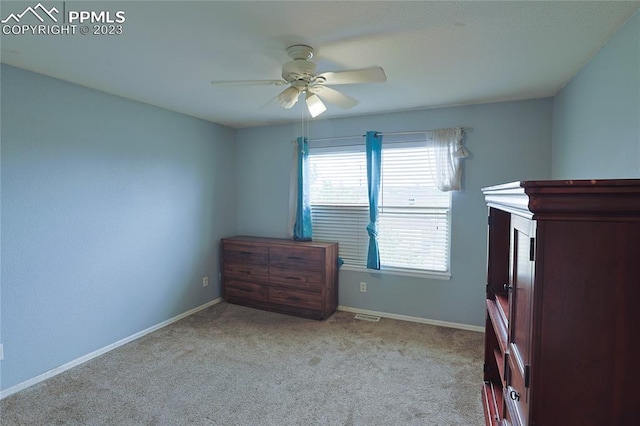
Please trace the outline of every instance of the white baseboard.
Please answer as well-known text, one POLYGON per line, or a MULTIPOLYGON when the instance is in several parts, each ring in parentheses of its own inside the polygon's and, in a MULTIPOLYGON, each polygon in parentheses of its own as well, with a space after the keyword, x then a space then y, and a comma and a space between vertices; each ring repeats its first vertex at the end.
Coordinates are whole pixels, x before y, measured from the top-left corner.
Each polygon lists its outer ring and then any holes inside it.
POLYGON ((485 327, 449 322, 445 321, 435 320, 418 317, 382 312, 362 309, 339 305, 336 310, 354 313, 372 315, 381 317, 405 321, 421 323, 445 327, 480 332, 485 333, 485 327))
POLYGON ((23 382, 1 391, 0 392, 0 400, 61 373, 86 362, 94 358, 153 332, 204 309, 221 302, 223 298, 219 297, 211 301, 178 315, 169 319, 132 335, 64 364, 23 382))

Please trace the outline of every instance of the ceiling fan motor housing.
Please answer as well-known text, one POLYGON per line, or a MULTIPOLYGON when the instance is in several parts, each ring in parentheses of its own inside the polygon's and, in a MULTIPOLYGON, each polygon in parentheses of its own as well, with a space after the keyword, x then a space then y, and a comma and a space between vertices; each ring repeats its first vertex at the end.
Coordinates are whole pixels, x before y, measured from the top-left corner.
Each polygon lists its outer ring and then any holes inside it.
POLYGON ((282 70, 282 78, 286 81, 290 83, 297 80, 303 80, 307 83, 311 81, 316 74, 316 64, 312 62, 302 59, 298 59, 285 63, 282 70))

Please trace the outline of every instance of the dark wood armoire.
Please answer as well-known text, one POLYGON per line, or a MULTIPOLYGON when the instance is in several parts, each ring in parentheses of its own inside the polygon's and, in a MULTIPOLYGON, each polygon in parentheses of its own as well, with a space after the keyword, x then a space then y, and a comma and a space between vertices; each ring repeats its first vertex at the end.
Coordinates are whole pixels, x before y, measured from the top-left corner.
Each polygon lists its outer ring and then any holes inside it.
POLYGON ((486 325, 483 400, 486 425, 587 425, 602 426, 640 424, 640 179, 617 180, 531 181, 515 182, 483 189, 488 208, 488 253, 486 295, 486 325))

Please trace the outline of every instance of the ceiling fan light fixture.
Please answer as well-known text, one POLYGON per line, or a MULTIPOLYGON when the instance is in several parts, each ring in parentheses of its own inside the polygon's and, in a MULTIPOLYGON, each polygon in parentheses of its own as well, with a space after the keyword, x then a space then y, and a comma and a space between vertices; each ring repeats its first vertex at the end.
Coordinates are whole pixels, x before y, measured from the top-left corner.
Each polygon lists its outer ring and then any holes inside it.
POLYGON ((358 104, 357 100, 329 86, 383 82, 387 80, 384 70, 378 66, 368 68, 339 71, 329 71, 318 74, 316 71, 317 63, 310 60, 314 57, 314 49, 308 45, 298 44, 287 47, 286 51, 291 60, 282 65, 282 80, 248 80, 212 81, 213 85, 218 87, 242 85, 289 85, 270 102, 278 103, 283 109, 292 109, 301 96, 305 95, 307 108, 311 117, 315 118, 327 110, 324 102, 346 109, 352 108, 358 104))
POLYGON ((325 112, 327 108, 321 100, 316 94, 312 94, 309 92, 307 92, 306 102, 308 110, 312 118, 314 118, 325 112))
POLYGON ((299 89, 291 86, 286 89, 277 96, 277 101, 283 108, 288 109, 292 108, 297 102, 299 97, 300 93, 299 89))

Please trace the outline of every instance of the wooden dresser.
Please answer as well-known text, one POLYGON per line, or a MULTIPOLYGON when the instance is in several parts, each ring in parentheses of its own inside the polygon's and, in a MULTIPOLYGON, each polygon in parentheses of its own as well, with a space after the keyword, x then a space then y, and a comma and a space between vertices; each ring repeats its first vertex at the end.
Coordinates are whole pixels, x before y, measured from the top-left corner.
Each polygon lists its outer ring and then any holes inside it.
POLYGON ((228 302, 272 311, 315 319, 324 319, 336 310, 338 298, 338 271, 337 267, 338 243, 312 242, 301 242, 283 239, 238 236, 222 239, 222 286, 224 299, 228 302))
POLYGON ((483 401, 486 425, 587 425, 602 426, 639 424, 640 412, 640 223, 640 179, 626 180, 559 181, 533 181, 517 182, 482 189, 489 207, 486 335, 484 369, 483 401))

